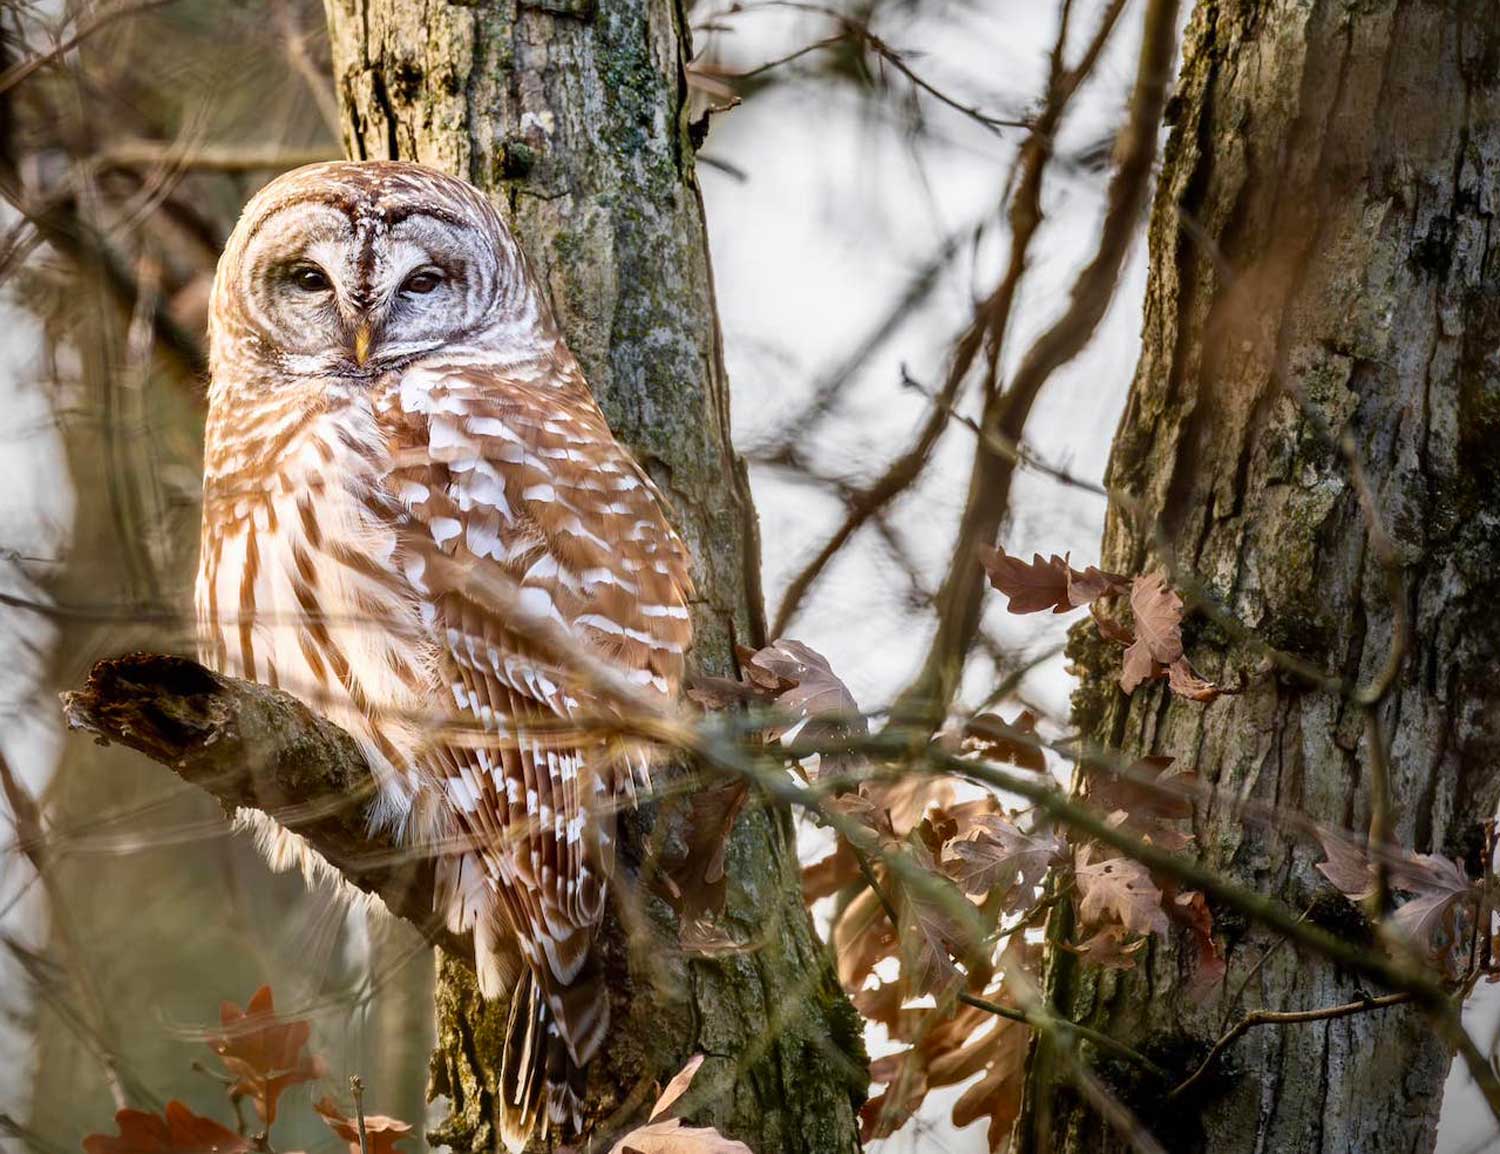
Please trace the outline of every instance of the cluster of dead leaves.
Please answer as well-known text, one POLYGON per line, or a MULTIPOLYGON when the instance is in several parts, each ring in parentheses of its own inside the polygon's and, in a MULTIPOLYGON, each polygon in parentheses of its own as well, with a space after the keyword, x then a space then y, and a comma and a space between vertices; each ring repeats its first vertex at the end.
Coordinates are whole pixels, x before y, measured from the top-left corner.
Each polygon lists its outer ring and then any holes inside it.
MULTIPOLYGON (((930 1091, 962 1083, 977 1074, 983 1075, 962 1093, 952 1107, 952 1123, 959 1128, 985 1117, 990 1150, 1002 1150, 1021 1107, 1029 1029, 1024 1024, 963 1003, 951 1012, 897 1008, 894 1014, 879 993, 862 992, 854 994, 855 1005, 868 1017, 885 1023, 890 1040, 907 1044, 904 1049, 873 1061, 870 1070, 872 1080, 883 1086, 861 1109, 861 1131, 864 1142, 889 1136, 908 1121, 930 1091)), ((984 995, 988 1000, 1012 1006, 1003 986, 984 995)))
MULTIPOLYGON (((809 901, 841 892, 852 894, 833 928, 838 974, 860 1011, 906 1047, 871 1064, 871 1079, 883 1086, 861 1112, 865 1140, 889 1136, 909 1118, 930 1091, 983 1074, 953 1106, 955 1126, 988 1117, 991 1150, 1002 1150, 1019 1107, 1027 1028, 951 998, 958 989, 983 990, 986 999, 1011 1006, 1005 981, 994 983, 993 942, 1007 941, 1005 966, 1025 965, 1035 950, 1016 929, 1039 919, 1038 890, 1049 868, 1071 864, 1083 941, 1073 948, 1091 965, 1129 969, 1151 934, 1166 936, 1178 927, 1196 947, 1187 990, 1196 997, 1222 980, 1226 967, 1205 896, 1152 873, 1141 863, 1089 843, 1073 848, 1058 832, 1003 810, 994 799, 933 803, 905 829, 862 788, 842 801, 845 813, 858 818, 873 847, 906 854, 914 865, 930 871, 972 903, 980 918, 980 938, 963 938, 951 916, 929 914, 901 878, 871 859, 872 869, 899 921, 893 925, 886 903, 868 885, 854 848, 845 844, 803 873, 809 901), (889 957, 900 960, 896 977, 876 982, 877 967, 889 957)), ((1117 775, 1092 767, 1086 779, 1086 799, 1114 825, 1167 850, 1184 850, 1193 838, 1183 827, 1191 815, 1197 780, 1189 773, 1169 775, 1172 758, 1146 758, 1117 775)), ((1029 716, 1008 724, 996 717, 975 728, 979 735, 1038 773, 1044 771, 1029 716)))
POLYGON ((1377 893, 1377 869, 1384 868, 1390 890, 1407 896, 1391 916, 1392 925, 1407 941, 1452 972, 1457 972, 1466 941, 1465 928, 1472 923, 1480 892, 1461 863, 1441 855, 1419 854, 1393 847, 1372 849, 1336 831, 1324 829, 1317 834, 1327 859, 1315 867, 1345 896, 1355 903, 1366 901, 1377 893))
MULTIPOLYGON (((831 747, 868 731, 854 697, 823 656, 797 640, 779 640, 757 651, 741 646, 737 651, 743 679, 698 677, 687 689, 688 697, 705 710, 716 711, 735 705, 755 705, 772 715, 760 734, 765 741, 787 744, 797 741, 831 747)), ((659 822, 664 832, 656 855, 654 885, 680 916, 682 948, 695 953, 712 953, 744 948, 716 929, 715 918, 723 909, 727 884, 725 857, 732 829, 748 798, 748 782, 737 779, 705 783, 678 802, 665 804, 659 822)), ((853 767, 851 758, 820 755, 812 772, 820 775, 853 767)), ((917 789, 903 802, 893 798, 901 809, 925 807, 927 792, 917 789)))
MULTIPOLYGON (((312 1028, 305 1019, 283 1019, 276 1014, 270 987, 260 987, 244 1008, 228 1001, 221 1006, 221 1033, 208 1041, 225 1068, 224 1084, 233 1104, 249 1099, 263 1125, 260 1134, 246 1134, 243 1122, 237 1131, 197 1114, 180 1101, 169 1101, 162 1114, 122 1108, 116 1115, 117 1135, 90 1134, 82 1143, 87 1154, 233 1154, 254 1150, 269 1154, 268 1130, 276 1120, 280 1096, 290 1087, 324 1077, 323 1064, 306 1050, 312 1028)), ((365 1115, 364 1124, 368 1154, 399 1154, 394 1145, 411 1130, 411 1125, 383 1115, 365 1115)), ((326 1095, 313 1108, 332 1131, 346 1142, 351 1154, 360 1154, 361 1144, 357 1121, 343 1113, 326 1095)))
MULTIPOLYGON (((860 1011, 905 1047, 871 1064, 871 1079, 883 1087, 863 1108, 863 1138, 886 1137, 907 1120, 931 1090, 982 1075, 953 1107, 956 1126, 987 1117, 992 1150, 1002 1148, 1019 1108, 1027 1027, 955 1000, 963 989, 1009 1005, 1006 984, 993 982, 999 943, 1007 943, 1009 966, 1029 953, 1022 929, 1039 921, 1038 892, 1050 868, 1071 865, 1085 938, 1076 948, 1091 964, 1129 968, 1149 935, 1183 927, 1198 946, 1192 984, 1205 987, 1223 976, 1223 956, 1213 938, 1212 916, 1202 893, 1180 890, 1130 859, 1087 845, 1075 850, 1061 834, 1025 813, 1007 812, 993 796, 957 803, 953 780, 920 771, 891 777, 871 771, 854 756, 822 757, 801 772, 840 789, 827 803, 840 834, 832 853, 803 870, 806 901, 838 898, 831 933, 838 976, 860 1011)), ((1166 678, 1176 691, 1208 701, 1222 691, 1194 675, 1181 651, 1181 603, 1158 577, 1131 580, 1091 568, 1079 573, 1060 558, 1027 566, 999 553, 999 586, 1011 595, 1013 612, 1062 611, 1129 594, 1137 620, 1134 633, 1097 617, 1127 649, 1128 690, 1147 678, 1166 678)), ((833 746, 866 730, 854 697, 821 655, 796 641, 779 641, 763 650, 739 653, 745 680, 698 685, 691 693, 706 708, 723 708, 732 702, 757 704, 772 715, 764 740, 833 746)), ((1192 774, 1163 777, 1172 760, 1148 757, 1118 776, 1096 771, 1088 776, 1087 799, 1114 823, 1163 848, 1180 851, 1192 841, 1181 825, 1191 816, 1192 774)), ((1010 721, 996 713, 980 713, 934 739, 949 754, 1003 763, 1040 776, 1048 767, 1035 716, 1024 711, 1010 721)), ((693 862, 716 861, 712 854, 694 854, 693 862)))
MULTIPOLYGON (((1024 1026, 953 1000, 960 989, 985 990, 985 998, 1009 1004, 1003 983, 992 989, 994 943, 1003 920, 1023 923, 1034 911, 1037 889, 1048 868, 1067 861, 1067 842, 1051 829, 1028 825, 1022 816, 1004 811, 993 797, 954 803, 951 784, 924 777, 928 787, 917 791, 907 779, 893 784, 869 780, 834 803, 855 824, 854 845, 841 838, 832 854, 804 870, 804 891, 810 903, 835 894, 845 900, 831 929, 838 976, 860 1012, 905 1048, 872 1062, 870 1075, 883 1088, 866 1103, 861 1114, 863 1140, 889 1136, 916 1111, 929 1091, 983 1075, 959 1097, 951 1113, 957 1127, 988 1118, 992 1148, 999 1149, 1019 1110, 1027 1032, 1024 1026)), ((1041 771, 1035 744, 1024 743, 1025 732, 996 720, 988 726, 994 739, 1017 742, 1023 757, 1041 771)))
POLYGON ((1196 673, 1184 654, 1181 630, 1183 603, 1160 573, 1132 577, 1101 571, 1091 565, 1081 572, 1070 567, 1068 556, 1052 555, 1045 560, 1037 553, 1029 563, 998 548, 987 548, 980 557, 993 587, 1008 597, 1008 611, 1016 615, 1047 611, 1060 615, 1087 606, 1102 636, 1125 647, 1120 680, 1121 689, 1128 695, 1144 682, 1165 678, 1172 693, 1205 704, 1235 690, 1208 681, 1196 673), (1105 607, 1123 599, 1129 604, 1134 628, 1126 626, 1104 612, 1105 607))
MULTIPOLYGON (((1199 995, 1216 985, 1226 970, 1223 954, 1213 936, 1212 914, 1202 892, 1178 889, 1175 879, 1155 875, 1140 862, 1088 843, 1075 853, 1074 878, 1080 895, 1078 918, 1086 939, 1069 948, 1093 964, 1108 968, 1129 969, 1151 933, 1166 937, 1175 923, 1191 934, 1196 955, 1188 986, 1190 993, 1199 995)), ((1127 830, 1143 841, 1175 853, 1188 848, 1194 837, 1181 826, 1192 817, 1192 800, 1198 784, 1195 773, 1169 774, 1174 758, 1146 756, 1118 774, 1099 766, 1086 767, 1086 800, 1113 825, 1127 830)))

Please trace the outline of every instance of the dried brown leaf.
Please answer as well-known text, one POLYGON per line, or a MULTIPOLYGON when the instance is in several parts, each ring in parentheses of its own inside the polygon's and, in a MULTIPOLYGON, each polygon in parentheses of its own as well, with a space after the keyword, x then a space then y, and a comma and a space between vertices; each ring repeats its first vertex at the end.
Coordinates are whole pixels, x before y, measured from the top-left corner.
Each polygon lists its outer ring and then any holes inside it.
MULTIPOLYGON (((364 1122, 368 1145, 368 1154, 400 1154, 395 1146, 410 1134, 412 1125, 388 1116, 365 1114, 364 1122)), ((344 1114, 332 1099, 326 1096, 314 1104, 314 1109, 330 1129, 347 1143, 349 1154, 362 1154, 357 1117, 344 1114)))
POLYGON ((1327 857, 1326 861, 1317 864, 1316 868, 1341 892, 1352 901, 1361 902, 1373 895, 1376 888, 1376 873, 1365 849, 1332 830, 1320 829, 1317 835, 1327 857))
POLYGON ((1165 668, 1151 658, 1148 644, 1136 638, 1131 642, 1124 655, 1119 683, 1122 691, 1129 695, 1144 682, 1159 679, 1163 674, 1165 668))
MULTIPOLYGON (((955 1011, 927 1009, 906 1011, 909 1017, 903 1036, 914 1040, 913 1046, 877 1060, 870 1067, 871 1080, 886 1087, 867 1102, 861 1112, 861 1135, 865 1142, 890 1135, 910 1118, 931 1090, 956 1085, 983 1071, 985 1075, 961 1097, 954 1108, 953 1121, 958 1127, 987 1116, 990 1120, 990 1143, 1002 1141, 1019 1109, 1029 1031, 1024 1025, 969 1006, 955 1011)), ((1014 1003, 1003 989, 985 992, 986 999, 1010 1005, 1014 1003)))
POLYGON ((1127 647, 1133 645, 1136 639, 1133 632, 1109 617, 1097 611, 1097 606, 1091 606, 1091 613, 1101 636, 1105 639, 1127 647))
POLYGON ((724 863, 731 832, 748 796, 748 782, 736 780, 693 791, 684 798, 675 798, 661 808, 661 821, 675 830, 660 855, 656 875, 657 888, 688 923, 722 912, 727 886, 724 863))
POLYGON ((290 1086, 317 1079, 324 1073, 321 1063, 304 1049, 310 1036, 310 1023, 300 1019, 281 1020, 276 1016, 271 988, 264 986, 255 992, 245 1010, 227 1000, 221 1006, 221 1022, 224 1032, 209 1043, 236 1081, 230 1089, 234 1097, 250 1097, 261 1118, 269 1125, 275 1121, 278 1097, 290 1086))
POLYGON ((1236 690, 1210 682, 1198 675, 1184 656, 1167 666, 1168 688, 1175 694, 1190 700, 1203 703, 1211 703, 1223 695, 1235 693, 1236 690))
POLYGON ((979 555, 993 587, 1008 598, 1008 611, 1013 614, 1025 614, 1048 610, 1058 613, 1068 612, 1075 607, 1069 600, 1069 566, 1064 558, 1053 555, 1045 561, 1038 553, 1029 564, 1018 557, 1009 556, 999 548, 984 548, 979 555))
POLYGON ((727 1138, 711 1127, 688 1127, 683 1125, 681 1119, 674 1118, 651 1122, 626 1134, 610 1150, 610 1154, 736 1154, 754 1154, 743 1142, 727 1138))
POLYGON ((1392 920, 1401 933, 1431 956, 1439 956, 1458 943, 1456 920, 1463 904, 1474 895, 1475 890, 1462 865, 1443 855, 1411 855, 1400 869, 1393 871, 1393 884, 1413 895, 1396 910, 1392 920))
POLYGON ((1093 566, 1088 566, 1082 573, 1072 569, 1067 569, 1068 599, 1073 607, 1091 606, 1099 599, 1117 596, 1128 591, 1132 582, 1125 576, 1100 570, 1093 566))
POLYGON ((686 1092, 697 1072, 705 1060, 705 1055, 701 1053, 693 1056, 669 1082, 662 1092, 653 1106, 648 1121, 654 1121, 665 1112, 686 1092))
POLYGON ((1029 710, 1023 710, 1013 721, 1007 722, 998 714, 983 713, 970 718, 964 727, 961 751, 976 753, 987 760, 1008 764, 1038 773, 1046 772, 1046 758, 1036 733, 1037 717, 1029 710))
POLYGON ((834 925, 832 935, 837 972, 841 985, 847 990, 858 990, 878 963, 884 959, 895 955, 898 946, 896 934, 877 893, 867 887, 852 900, 834 925))
POLYGON ((1005 1150, 1013 1126, 1020 1113, 1025 1079, 1025 1062, 1029 1033, 1023 1024, 1000 1018, 994 1025, 988 1063, 984 1076, 965 1091, 954 1104, 951 1117, 954 1126, 961 1128, 981 1118, 988 1118, 987 1137, 991 1152, 1005 1150))
POLYGON ((1057 943, 1063 948, 1077 955, 1090 964, 1107 969, 1126 970, 1134 968, 1136 954, 1146 945, 1147 937, 1133 935, 1120 924, 1112 923, 1104 926, 1083 942, 1077 945, 1061 942, 1057 943))
POLYGON ((940 807, 948 805, 954 796, 952 779, 930 773, 912 772, 897 778, 863 782, 859 793, 874 809, 883 815, 884 825, 899 837, 904 837, 918 826, 927 812, 934 806, 940 807))
POLYGON ((944 849, 943 862, 949 874, 966 894, 982 896, 998 888, 1008 898, 1016 894, 1028 901, 1051 865, 1063 858, 1067 846, 1055 832, 1025 833, 1002 815, 986 815, 976 820, 966 835, 948 842, 944 849))
POLYGON ((1320 829, 1317 835, 1328 859, 1315 867, 1351 901, 1365 901, 1376 892, 1376 860, 1386 867, 1390 888, 1410 896, 1395 910, 1391 921, 1406 938, 1433 957, 1446 957, 1459 942, 1457 919, 1476 891, 1462 864, 1441 855, 1417 854, 1392 846, 1379 847, 1372 856, 1369 848, 1332 829, 1320 829))
POLYGON ((1169 907, 1172 918, 1186 926, 1190 932, 1195 951, 1195 962, 1188 990, 1195 999, 1202 999, 1223 980, 1227 968, 1222 951, 1213 937, 1213 919, 1204 894, 1199 891, 1183 891, 1176 895, 1169 907))
POLYGON ((1120 679, 1121 689, 1129 695, 1142 683, 1165 675, 1167 668, 1182 657, 1181 623, 1183 606, 1180 597, 1168 587, 1162 574, 1155 573, 1135 578, 1131 587, 1130 602, 1135 622, 1134 639, 1125 652, 1120 679))
POLYGON ((832 670, 826 658, 801 642, 788 639, 780 639, 750 656, 744 671, 757 685, 775 691, 775 705, 794 718, 794 722, 774 727, 769 736, 785 739, 792 731, 809 741, 836 740, 839 736, 866 733, 867 725, 851 692, 832 670))
POLYGON ((1137 934, 1156 933, 1165 936, 1169 928, 1161 891, 1144 865, 1129 858, 1113 858, 1098 862, 1089 861, 1089 850, 1080 852, 1074 875, 1083 898, 1079 908, 1080 919, 1086 926, 1101 926, 1110 921, 1118 921, 1125 929, 1137 934))
POLYGON ((1179 597, 1167 584, 1161 572, 1135 578, 1131 587, 1130 603, 1134 616, 1137 641, 1144 644, 1153 660, 1168 666, 1182 656, 1181 624, 1184 605, 1179 597))
POLYGON ((132 1109, 122 1109, 115 1114, 118 1136, 93 1134, 83 1138, 82 1145, 87 1154, 240 1154, 251 1149, 250 1140, 233 1132, 211 1119, 197 1115, 181 1102, 175 1100, 167 1103, 163 1116, 132 1109))
POLYGON ((834 894, 861 880, 863 874, 857 857, 851 847, 841 838, 837 843, 834 852, 803 868, 802 873, 802 883, 804 900, 808 905, 834 894))
POLYGON ((1192 834, 1167 824, 1192 817, 1192 793, 1197 784, 1197 776, 1191 772, 1166 776, 1166 770, 1175 762, 1171 756, 1149 756, 1138 760, 1123 774, 1115 775, 1100 767, 1091 767, 1089 771, 1088 801, 1107 814, 1112 825, 1124 827, 1156 845, 1174 851, 1186 848, 1192 842, 1192 834))
POLYGON ((911 851, 919 866, 927 870, 928 886, 919 887, 909 884, 899 885, 897 906, 902 922, 900 938, 902 979, 914 994, 936 993, 950 989, 962 976, 950 955, 964 955, 972 944, 971 936, 957 912, 966 906, 966 900, 955 886, 936 871, 935 865, 920 847, 914 846, 911 851))

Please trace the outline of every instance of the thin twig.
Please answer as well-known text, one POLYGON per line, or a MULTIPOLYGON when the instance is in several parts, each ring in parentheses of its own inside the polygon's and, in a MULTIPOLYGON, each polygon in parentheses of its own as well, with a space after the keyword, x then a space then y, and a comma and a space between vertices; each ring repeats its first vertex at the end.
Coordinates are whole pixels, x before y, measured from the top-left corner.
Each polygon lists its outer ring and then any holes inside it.
POLYGON ((1250 1011, 1226 1033, 1218 1039, 1201 1064, 1184 1080, 1167 1093, 1168 1100, 1174 1100, 1186 1094, 1204 1078, 1227 1048, 1255 1026, 1270 1024, 1296 1024, 1341 1018, 1396 1005, 1409 1004, 1415 996, 1407 991, 1376 997, 1370 997, 1339 1005, 1299 1011, 1278 1011, 1258 1010, 1250 1011))
POLYGON ((339 153, 333 148, 290 149, 273 145, 264 147, 203 145, 185 150, 173 142, 145 140, 123 140, 107 146, 93 158, 98 166, 130 168, 167 164, 183 170, 192 169, 223 173, 278 172, 320 161, 338 159, 339 153))
POLYGON ((351 1092, 353 1097, 360 1154, 369 1154, 369 1145, 363 1105, 363 1094, 364 1088, 362 1078, 358 1075, 351 1075, 349 1081, 351 1092))
POLYGON ((38 69, 60 58, 77 47, 84 40, 116 20, 164 6, 173 0, 133 0, 101 11, 97 11, 79 23, 73 35, 60 42, 49 51, 19 62, 0 74, 0 96, 24 80, 38 69))
POLYGON ((771 636, 783 634, 812 587, 844 544, 874 516, 914 484, 925 470, 979 351, 986 350, 990 376, 1025 272, 1028 251, 1041 221, 1041 189, 1043 173, 1052 155, 1052 139, 1068 104, 1108 38, 1123 0, 1115 0, 1077 70, 1069 71, 1062 66, 1062 50, 1066 40, 1066 21, 1061 28, 1053 56, 1053 73, 1045 103, 1021 147, 1016 164, 1020 177, 1010 210, 1011 246, 1007 270, 997 287, 981 305, 954 346, 946 378, 910 447, 888 467, 879 479, 850 497, 844 521, 789 584, 777 611, 771 636))
MULTIPOLYGON (((1054 372, 1086 347, 1107 309, 1147 198, 1158 133, 1175 56, 1178 0, 1149 0, 1145 18, 1145 31, 1128 115, 1119 137, 1117 167, 1110 185, 1102 232, 1094 257, 1074 282, 1067 311, 1028 349, 1004 394, 989 387, 980 428, 1018 446, 1035 402, 1054 372)), ((993 544, 1008 510, 1015 463, 981 440, 974 457, 966 505, 948 575, 939 594, 938 624, 919 675, 895 703, 896 716, 921 717, 931 728, 939 724, 957 688, 967 656, 978 630, 985 580, 975 552, 980 546, 993 544)), ((1037 189, 1028 187, 1024 205, 1018 200, 1016 208, 1034 223, 1041 213, 1037 189)), ((1100 46, 1118 13, 1118 5, 1110 10, 1095 44, 1100 46)), ((990 347, 990 377, 994 376, 999 349, 990 347)), ((1067 93, 1076 88, 1078 77, 1072 72, 1065 79, 1067 93)), ((1003 323, 991 326, 991 339, 997 342, 1004 330, 1003 323)))

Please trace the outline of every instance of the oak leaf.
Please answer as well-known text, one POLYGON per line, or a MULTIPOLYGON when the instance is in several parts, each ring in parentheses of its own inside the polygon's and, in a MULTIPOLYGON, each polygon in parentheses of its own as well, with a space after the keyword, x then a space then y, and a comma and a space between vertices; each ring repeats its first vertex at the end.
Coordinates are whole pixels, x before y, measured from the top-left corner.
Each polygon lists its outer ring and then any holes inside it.
POLYGON ((1126 649, 1120 679, 1121 688, 1128 694, 1145 681, 1161 676, 1163 670, 1183 656, 1181 629, 1183 605, 1179 596, 1168 585, 1160 572, 1135 578, 1131 585, 1130 602, 1135 624, 1135 641, 1126 649))
POLYGON ((774 704, 795 720, 772 727, 768 735, 789 743, 794 737, 813 742, 834 741, 851 734, 864 734, 867 730, 867 724, 850 690, 834 672, 826 658, 800 641, 780 639, 750 655, 743 670, 754 684, 774 693, 774 704))
POLYGON ((832 933, 834 958, 839 981, 846 990, 860 988, 878 964, 886 958, 894 956, 898 948, 897 936, 878 893, 867 886, 853 898, 834 924, 832 933))
POLYGON ((1068 568, 1068 599, 1073 607, 1091 606, 1100 599, 1114 597, 1128 591, 1131 583, 1125 576, 1100 570, 1093 566, 1089 566, 1082 572, 1068 568))
POLYGON ((1475 889, 1462 865, 1444 856, 1420 854, 1410 856, 1404 867, 1393 871, 1393 884, 1413 895, 1396 910, 1393 916, 1394 925, 1410 940, 1434 956, 1457 943, 1456 921, 1461 905, 1474 895, 1475 889))
POLYGON ((1196 999, 1201 999, 1223 980, 1228 968, 1223 953, 1213 936, 1213 919, 1204 894, 1199 891, 1183 891, 1176 894, 1169 908, 1172 918, 1187 927, 1190 933, 1196 956, 1189 984, 1189 993, 1196 999))
MULTIPOLYGON (((411 1125, 388 1116, 366 1114, 363 1119, 369 1154, 400 1154, 394 1147, 413 1130, 411 1125)), ((362 1154, 357 1117, 346 1116, 331 1098, 325 1097, 314 1104, 314 1109, 330 1129, 348 1144, 349 1154, 362 1154)))
POLYGON ((659 856, 655 883, 686 924, 721 913, 727 890, 725 862, 732 830, 749 794, 748 782, 740 779, 693 790, 686 798, 674 798, 662 805, 658 820, 672 832, 659 856))
POLYGON ((996 713, 981 713, 969 719, 963 728, 960 751, 976 753, 987 760, 1011 765, 1038 773, 1046 772, 1046 759, 1036 731, 1037 717, 1031 710, 1023 710, 1013 721, 1007 722, 996 713))
POLYGON ((949 874, 966 894, 982 896, 999 887, 1007 899, 1015 892, 1028 897, 1041 882, 1048 868, 1063 857, 1066 847, 1062 839, 1052 831, 1041 834, 1024 832, 1004 816, 993 814, 979 817, 965 836, 949 841, 944 848, 942 860, 949 874))
POLYGON ((687 1090, 705 1059, 705 1055, 700 1053, 692 1057, 685 1065, 668 1083, 659 1096, 650 1113, 647 1121, 654 1121, 671 1107, 687 1090))
POLYGON ((926 885, 904 883, 898 887, 897 905, 902 921, 900 940, 903 979, 914 994, 936 993, 950 989, 962 976, 950 955, 964 955, 974 943, 975 935, 962 915, 972 912, 972 907, 953 884, 940 874, 925 846, 913 843, 910 850, 914 863, 925 875, 926 885))
POLYGON ((892 779, 876 779, 862 783, 859 793, 871 807, 882 816, 884 827, 902 838, 918 827, 923 818, 932 808, 945 806, 953 800, 954 792, 952 779, 936 774, 913 771, 892 779))
POLYGON ((802 868, 802 885, 804 902, 808 905, 837 893, 860 880, 863 875, 858 858, 851 846, 840 837, 833 852, 802 868))
POLYGON ((685 1127, 680 1119, 663 1117, 689 1088, 706 1057, 698 1053, 668 1083, 653 1106, 647 1124, 624 1136, 611 1149, 611 1154, 750 1154, 750 1148, 741 1142, 727 1138, 711 1127, 685 1127))
POLYGON ((1390 888, 1408 895, 1392 916, 1392 923, 1408 940, 1434 957, 1444 956, 1458 943, 1457 920, 1465 905, 1475 896, 1475 887, 1461 864, 1442 855, 1416 854, 1391 846, 1377 847, 1374 852, 1334 830, 1320 829, 1317 835, 1328 859, 1315 867, 1351 901, 1365 901, 1376 892, 1377 862, 1385 866, 1390 888))
POLYGON ((1359 845, 1331 830, 1320 829, 1317 835, 1328 860, 1316 864, 1315 868, 1351 901, 1362 902, 1371 897, 1376 891, 1376 872, 1364 847, 1359 845))
POLYGON ((1206 704, 1211 703, 1221 696, 1237 691, 1209 681, 1197 674, 1185 657, 1180 657, 1167 667, 1168 686, 1172 693, 1190 700, 1206 704))
POLYGON ((1076 880, 1083 897, 1079 911, 1082 922, 1090 926, 1100 926, 1111 920, 1117 921, 1128 931, 1139 934, 1157 933, 1165 937, 1169 928, 1162 902, 1163 894, 1144 865, 1129 858, 1119 857, 1096 862, 1089 861, 1089 847, 1080 852, 1075 871, 1076 880))
MULTIPOLYGON (((871 1080, 884 1086, 861 1109, 861 1137, 866 1142, 890 1135, 910 1118, 931 1090, 957 1085, 982 1072, 984 1076, 961 1097, 953 1112, 954 1125, 961 1126, 985 1116, 990 1118, 990 1146, 998 1149, 1019 1110, 1029 1032, 1024 1024, 997 1017, 975 1007, 961 1006, 955 1010, 926 1008, 907 1010, 901 1033, 891 1036, 912 1040, 912 1046, 876 1060, 870 1067, 871 1080)), ((1014 1005, 1003 988, 983 994, 988 1001, 1014 1005)))
POLYGON ((1096 766, 1089 769, 1087 799, 1107 815, 1111 825, 1125 828, 1158 846, 1173 851, 1183 850, 1193 839, 1193 835, 1167 824, 1191 818, 1192 814, 1191 794, 1199 782, 1195 773, 1184 773, 1166 776, 1166 771, 1174 762, 1174 757, 1153 755, 1138 759, 1124 773, 1116 775, 1096 766))
POLYGON ((1088 605, 1101 598, 1115 596, 1128 588, 1128 579, 1120 575, 1104 572, 1090 565, 1082 573, 1071 568, 1068 557, 1051 556, 1045 560, 1036 553, 1030 564, 997 548, 986 547, 980 551, 980 559, 993 587, 1008 598, 1008 611, 1013 614, 1025 614, 1048 610, 1061 614, 1088 605))
POLYGON ((1044 561, 1040 554, 1035 554, 1030 564, 1020 558, 1007 555, 1002 549, 986 547, 980 551, 980 558, 993 587, 1008 598, 1008 612, 1019 615, 1048 610, 1058 613, 1066 613, 1075 607, 1069 600, 1069 567, 1065 559, 1054 554, 1044 561))
POLYGON ((124 1108, 115 1114, 118 1136, 94 1134, 84 1138, 82 1144, 87 1154, 240 1154, 251 1149, 250 1141, 212 1120, 195 1114, 182 1101, 167 1102, 164 1115, 124 1108))
POLYGON ((1106 969, 1128 970, 1134 968, 1136 955, 1147 943, 1146 937, 1131 934, 1122 924, 1110 923, 1099 929, 1083 942, 1076 945, 1059 941, 1058 946, 1081 957, 1091 964, 1106 969))
POLYGON ((225 1001, 221 1006, 221 1024, 225 1033, 209 1041, 226 1068, 236 1080, 229 1091, 234 1098, 249 1097, 267 1126, 275 1121, 278 1097, 290 1086, 317 1079, 324 1073, 321 1063, 304 1050, 312 1029, 306 1019, 280 1020, 275 1014, 272 991, 268 986, 261 986, 243 1011, 237 1004, 225 1001))

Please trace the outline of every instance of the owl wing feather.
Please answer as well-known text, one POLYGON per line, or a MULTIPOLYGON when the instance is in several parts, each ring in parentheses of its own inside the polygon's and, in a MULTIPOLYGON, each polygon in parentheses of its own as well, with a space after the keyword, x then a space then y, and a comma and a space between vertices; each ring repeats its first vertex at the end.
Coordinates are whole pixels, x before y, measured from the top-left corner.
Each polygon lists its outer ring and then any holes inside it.
POLYGON ((583 1064, 596 1050, 608 1017, 601 990, 586 991, 592 941, 604 909, 604 883, 612 860, 613 807, 630 801, 649 768, 649 751, 638 742, 607 736, 586 721, 609 713, 581 676, 452 578, 453 566, 504 577, 527 614, 551 619, 629 680, 667 697, 676 694, 690 637, 688 560, 682 544, 665 520, 657 488, 617 442, 569 362, 543 374, 507 376, 471 366, 410 370, 400 384, 399 405, 392 405, 392 488, 407 513, 400 548, 408 575, 426 595, 441 675, 451 691, 450 723, 434 742, 431 764, 576 1063, 583 1064))

